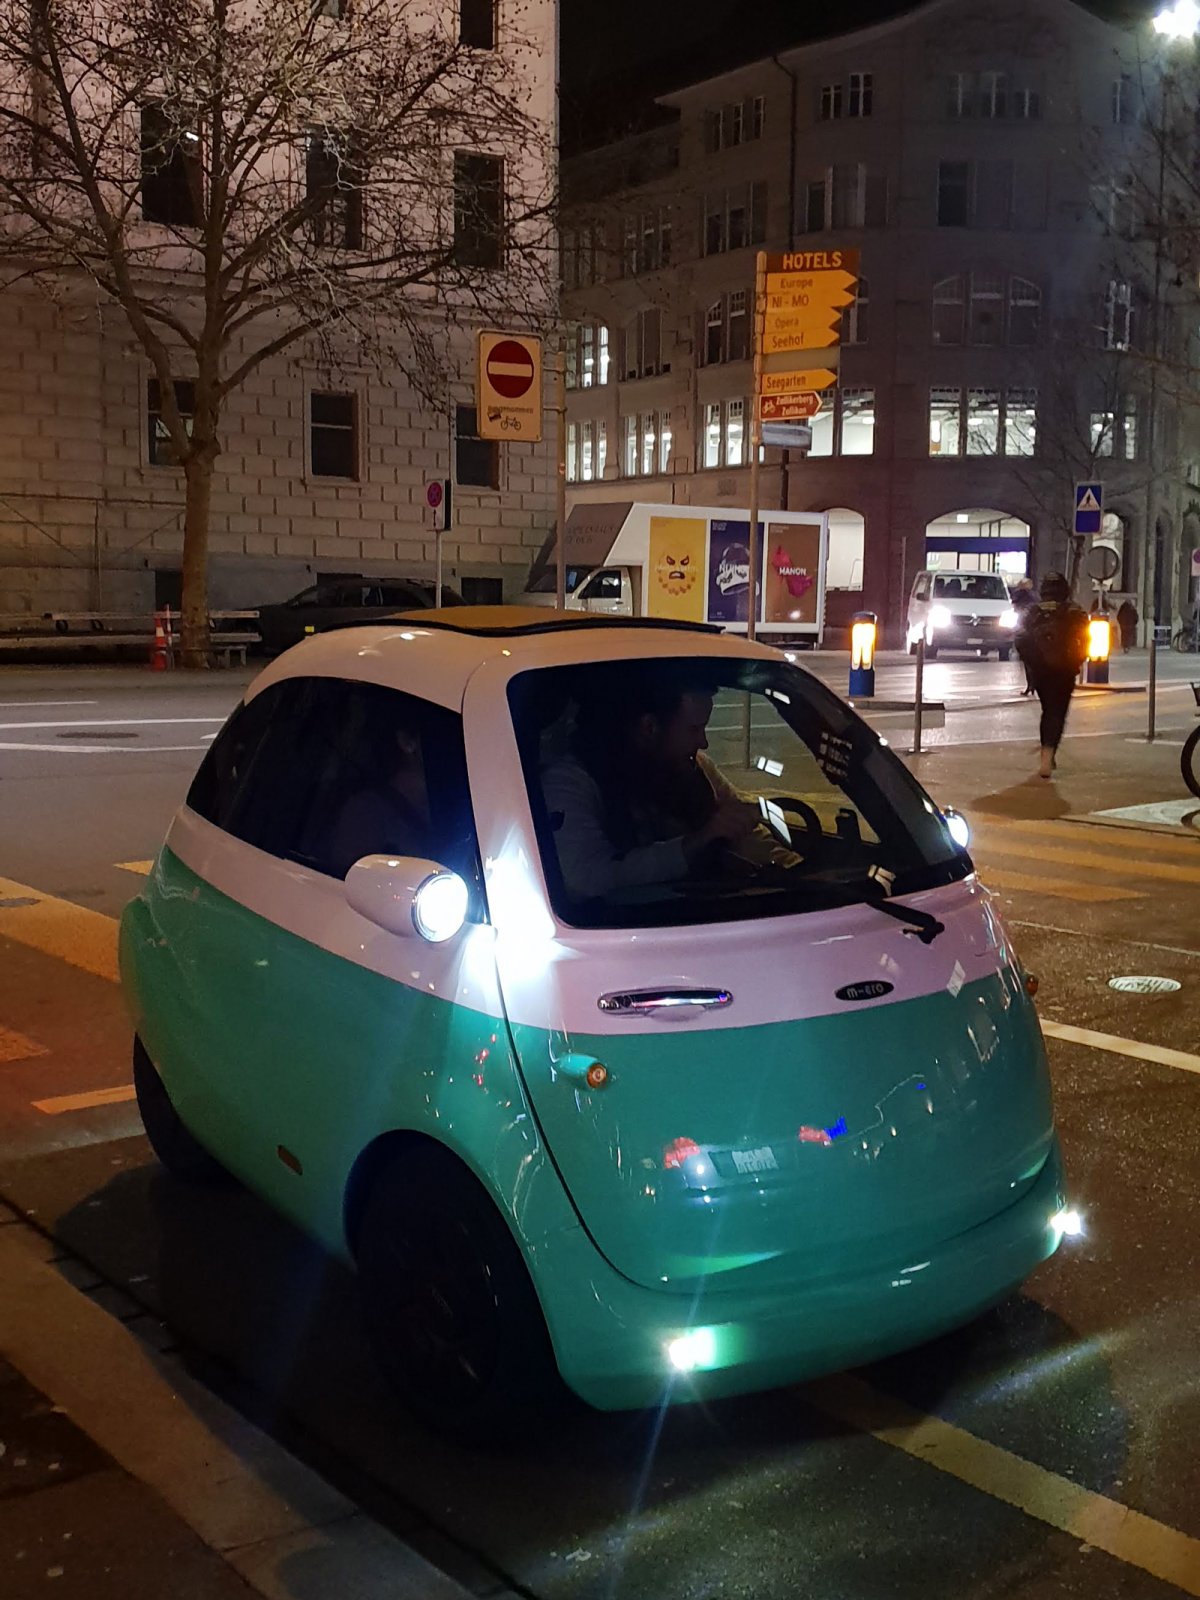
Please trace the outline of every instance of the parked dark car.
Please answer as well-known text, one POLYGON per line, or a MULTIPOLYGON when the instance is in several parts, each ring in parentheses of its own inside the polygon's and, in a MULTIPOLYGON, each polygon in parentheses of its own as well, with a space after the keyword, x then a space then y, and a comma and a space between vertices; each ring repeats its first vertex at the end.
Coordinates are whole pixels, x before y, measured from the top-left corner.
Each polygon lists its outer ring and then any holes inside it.
MULTIPOLYGON (((259 608, 259 624, 263 650, 269 655, 276 655, 311 634, 358 621, 382 620, 396 612, 432 607, 436 599, 434 583, 421 579, 343 578, 321 581, 283 602, 259 608)), ((460 593, 443 583, 442 604, 448 606, 465 604, 460 593)))

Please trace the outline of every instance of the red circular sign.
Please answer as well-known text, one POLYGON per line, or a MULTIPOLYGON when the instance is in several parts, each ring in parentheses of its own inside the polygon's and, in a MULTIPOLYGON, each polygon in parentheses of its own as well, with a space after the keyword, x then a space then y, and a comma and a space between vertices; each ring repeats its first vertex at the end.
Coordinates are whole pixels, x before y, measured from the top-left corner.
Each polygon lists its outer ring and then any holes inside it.
POLYGON ((443 499, 443 487, 441 482, 435 481, 428 484, 426 492, 427 505, 434 510, 439 508, 443 499))
POLYGON ((492 348, 487 357, 486 368, 488 383, 503 398, 512 400, 519 399, 527 393, 532 385, 535 373, 534 362, 525 347, 513 340, 503 340, 492 348))

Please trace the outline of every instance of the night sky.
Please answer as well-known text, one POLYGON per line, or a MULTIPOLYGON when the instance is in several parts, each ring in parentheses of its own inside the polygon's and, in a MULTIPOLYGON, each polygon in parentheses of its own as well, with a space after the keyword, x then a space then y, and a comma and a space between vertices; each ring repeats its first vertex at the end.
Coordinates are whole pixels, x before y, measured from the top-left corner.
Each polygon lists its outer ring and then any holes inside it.
MULTIPOLYGON (((746 61, 804 40, 877 22, 915 8, 909 0, 780 0, 561 0, 563 63, 564 129, 568 145, 579 143, 580 132, 593 117, 611 116, 621 104, 701 78, 739 60, 746 61)), ((1135 20, 1152 15, 1162 0, 1088 0, 1088 8, 1115 20, 1135 20)))

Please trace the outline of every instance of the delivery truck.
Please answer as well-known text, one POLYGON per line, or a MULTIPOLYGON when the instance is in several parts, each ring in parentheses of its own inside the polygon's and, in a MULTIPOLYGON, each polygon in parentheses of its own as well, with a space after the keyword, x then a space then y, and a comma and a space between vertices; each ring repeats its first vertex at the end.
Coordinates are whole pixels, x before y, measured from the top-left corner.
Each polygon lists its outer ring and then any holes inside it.
MULTIPOLYGON (((747 629, 750 591, 749 513, 738 509, 629 502, 604 502, 576 506, 568 517, 566 533, 567 608, 605 614, 654 617, 717 624, 734 633, 747 629)), ((824 622, 828 518, 820 513, 763 511, 759 523, 756 632, 820 643, 824 622)), ((553 605, 556 589, 556 548, 551 537, 535 562, 523 601, 553 605)))

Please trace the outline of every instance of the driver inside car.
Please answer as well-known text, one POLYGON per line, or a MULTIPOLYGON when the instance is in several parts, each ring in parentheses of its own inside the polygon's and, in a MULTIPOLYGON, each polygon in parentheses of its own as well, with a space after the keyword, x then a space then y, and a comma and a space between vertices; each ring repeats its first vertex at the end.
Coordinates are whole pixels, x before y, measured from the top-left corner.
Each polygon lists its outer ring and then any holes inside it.
POLYGON ((647 886, 681 882, 691 877, 748 875, 766 866, 787 867, 799 861, 761 823, 757 802, 742 796, 706 755, 714 697, 712 687, 667 673, 643 671, 612 677, 602 691, 579 701, 570 752, 544 770, 542 787, 565 887, 574 899, 592 899, 647 886))

